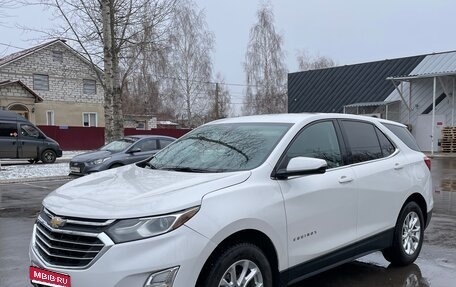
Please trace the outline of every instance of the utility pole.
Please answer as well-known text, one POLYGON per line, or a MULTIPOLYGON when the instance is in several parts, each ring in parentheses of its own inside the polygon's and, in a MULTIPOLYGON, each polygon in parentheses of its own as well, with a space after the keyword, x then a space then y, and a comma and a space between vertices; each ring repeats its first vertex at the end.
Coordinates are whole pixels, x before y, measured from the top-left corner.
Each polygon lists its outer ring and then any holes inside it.
POLYGON ((215 108, 214 106, 215 114, 215 119, 219 119, 220 118, 219 105, 219 83, 215 83, 216 87, 215 85, 215 108))

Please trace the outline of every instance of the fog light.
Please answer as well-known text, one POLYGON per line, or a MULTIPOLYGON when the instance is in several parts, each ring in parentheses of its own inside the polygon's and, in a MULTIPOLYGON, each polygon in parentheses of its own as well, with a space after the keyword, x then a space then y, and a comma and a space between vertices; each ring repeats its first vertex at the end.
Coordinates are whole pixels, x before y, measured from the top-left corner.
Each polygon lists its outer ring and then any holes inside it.
POLYGON ((172 287, 175 277, 177 274, 179 267, 174 267, 169 269, 156 272, 150 275, 147 280, 144 286, 145 287, 172 287))

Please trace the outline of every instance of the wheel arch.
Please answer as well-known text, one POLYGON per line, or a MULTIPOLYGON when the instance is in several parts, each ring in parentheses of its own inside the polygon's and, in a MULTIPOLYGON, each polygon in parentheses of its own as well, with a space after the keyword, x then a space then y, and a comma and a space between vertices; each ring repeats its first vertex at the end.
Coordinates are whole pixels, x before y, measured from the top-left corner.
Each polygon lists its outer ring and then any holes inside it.
POLYGON ((427 220, 428 214, 427 209, 427 205, 426 201, 423 196, 419 193, 413 193, 407 198, 403 205, 402 204, 401 211, 402 211, 406 205, 410 202, 416 202, 420 208, 422 212, 424 221, 424 223, 428 222, 427 220))
POLYGON ((197 285, 195 286, 200 286, 201 282, 204 277, 209 271, 209 269, 216 258, 226 249, 231 246, 235 245, 239 243, 250 243, 255 245, 260 248, 265 255, 267 257, 273 271, 273 277, 274 283, 280 282, 279 281, 278 256, 277 251, 271 239, 264 233, 258 230, 254 229, 245 229, 236 232, 227 237, 217 245, 217 246, 212 252, 204 264, 198 276, 197 285))

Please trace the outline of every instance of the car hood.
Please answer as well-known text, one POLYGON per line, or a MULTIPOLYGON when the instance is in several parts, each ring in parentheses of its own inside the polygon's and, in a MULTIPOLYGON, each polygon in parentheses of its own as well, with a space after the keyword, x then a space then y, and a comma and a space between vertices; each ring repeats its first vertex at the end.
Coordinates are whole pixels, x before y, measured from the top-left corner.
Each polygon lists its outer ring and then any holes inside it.
POLYGON ((108 151, 105 151, 97 150, 95 151, 89 152, 81 154, 75 156, 70 160, 73 162, 86 162, 104 158, 108 157, 112 155, 112 152, 108 151))
POLYGON ((54 213, 62 216, 101 219, 112 219, 131 218, 164 214, 200 205, 203 196, 214 191, 238 184, 248 179, 251 173, 250 171, 244 171, 224 173, 193 173, 144 169, 132 164, 123 167, 83 177, 72 181, 55 190, 44 199, 43 205, 54 213))

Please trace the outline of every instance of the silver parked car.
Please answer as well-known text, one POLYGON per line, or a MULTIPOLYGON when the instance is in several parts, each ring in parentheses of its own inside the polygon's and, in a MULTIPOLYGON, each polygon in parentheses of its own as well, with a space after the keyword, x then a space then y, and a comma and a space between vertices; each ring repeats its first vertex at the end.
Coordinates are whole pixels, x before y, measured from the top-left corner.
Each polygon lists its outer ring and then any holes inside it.
POLYGON ((177 139, 167 136, 133 135, 112 142, 104 146, 97 150, 74 156, 70 162, 70 174, 75 175, 82 175, 114 168, 144 160, 152 156, 157 152, 177 139))

